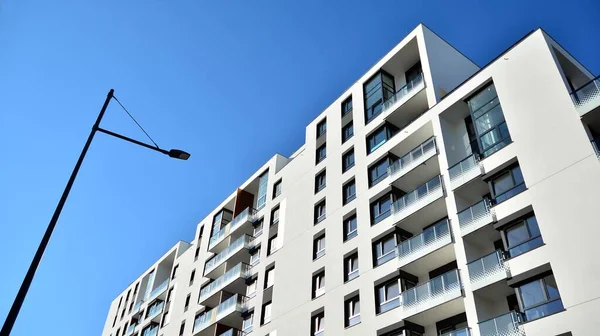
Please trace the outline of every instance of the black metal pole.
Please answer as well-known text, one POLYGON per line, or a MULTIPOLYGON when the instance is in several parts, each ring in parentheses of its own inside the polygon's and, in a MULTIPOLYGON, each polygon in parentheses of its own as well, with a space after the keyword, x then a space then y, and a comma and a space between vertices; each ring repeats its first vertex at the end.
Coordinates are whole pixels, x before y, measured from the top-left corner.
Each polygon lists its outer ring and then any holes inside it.
POLYGON ((109 103, 113 96, 115 90, 111 89, 109 92, 100 112, 82 151, 74 168, 57 206, 28 270, 0 332, 0 336, 9 336, 19 313, 35 274, 52 234, 68 196, 89 147, 97 130, 109 103))

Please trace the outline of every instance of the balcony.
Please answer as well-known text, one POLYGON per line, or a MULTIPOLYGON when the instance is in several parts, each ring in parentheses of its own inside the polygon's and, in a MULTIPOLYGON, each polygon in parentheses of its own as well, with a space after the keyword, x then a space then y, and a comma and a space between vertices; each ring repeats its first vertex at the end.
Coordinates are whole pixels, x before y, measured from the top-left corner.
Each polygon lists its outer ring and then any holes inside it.
POLYGON ((483 167, 484 166, 480 165, 478 157, 474 154, 472 154, 467 157, 449 168, 450 185, 452 190, 454 190, 477 177, 483 175, 483 167))
POLYGON ((153 322, 159 322, 160 320, 160 314, 162 313, 164 306, 164 301, 156 301, 158 302, 154 304, 149 307, 146 316, 146 318, 150 318, 153 322))
POLYGON ((237 228, 243 227, 248 224, 250 224, 256 221, 256 214, 257 210, 253 208, 249 207, 248 207, 240 213, 229 223, 230 229, 230 233, 231 233, 235 232, 237 228))
POLYGON ((215 253, 219 253, 228 246, 227 242, 225 238, 236 231, 243 230, 239 228, 247 228, 243 233, 249 234, 253 230, 252 226, 245 224, 252 223, 256 220, 256 212, 258 211, 250 207, 248 207, 243 211, 233 218, 233 220, 223 227, 212 236, 209 241, 209 251, 215 253))
POLYGON ((470 329, 468 328, 464 328, 462 329, 456 330, 445 333, 439 336, 470 336, 471 334, 470 329))
POLYGON ((482 200, 457 213, 462 236, 464 236, 477 230, 495 221, 495 217, 490 200, 486 199, 482 199, 482 200))
POLYGON ((416 77, 405 85, 399 89, 388 99, 383 103, 383 114, 391 113, 397 109, 411 98, 418 92, 425 88, 425 82, 422 73, 416 77))
POLYGON ((152 328, 148 328, 143 331, 142 336, 156 336, 158 333, 159 326, 157 325, 152 328))
POLYGON ((600 76, 599 76, 573 92, 571 95, 573 101, 576 109, 581 117, 582 117, 587 113, 591 111, 600 106, 600 76))
POLYGON ((480 336, 524 336, 525 334, 524 330, 520 325, 522 318, 520 313, 513 311, 505 314, 479 323, 480 336))
POLYGON ((194 322, 192 334, 195 336, 214 335, 215 332, 213 328, 207 329, 209 327, 218 322, 218 323, 229 326, 237 326, 242 324, 242 320, 241 313, 248 309, 246 305, 247 299, 244 295, 236 294, 221 303, 215 308, 198 317, 194 322))
POLYGON ((140 300, 136 302, 132 309, 131 314, 134 315, 134 316, 140 312, 140 309, 142 305, 145 301, 142 299, 140 299, 140 300))
POLYGON ((509 276, 509 265, 505 261, 504 252, 497 250, 481 258, 467 264, 471 286, 471 290, 474 291, 492 284, 498 281, 505 279, 509 276))
MULTIPOLYGON (((411 238, 400 243, 397 247, 397 252, 399 264, 398 267, 402 267, 436 251, 447 245, 452 244, 452 236, 450 230, 448 219, 446 219, 428 228, 421 233, 411 238)), ((449 253, 452 251, 446 251, 449 253)))
MULTIPOLYGON (((409 289, 401 293, 401 301, 400 308, 402 312, 400 317, 404 319, 444 304, 461 296, 462 294, 462 288, 458 270, 452 270, 415 287, 409 289)), ((426 314, 421 314, 420 318, 415 319, 410 322, 421 324, 432 324, 426 321, 434 322, 441 319, 441 314, 446 314, 453 309, 442 308, 436 311, 431 311, 426 314)))
POLYGON ((398 222, 408 217, 427 205, 444 196, 444 192, 441 175, 435 177, 429 181, 407 194, 406 194, 392 204, 392 213, 394 216, 394 221, 398 222))
POLYGON ((403 176, 437 154, 437 149, 435 139, 435 137, 431 137, 392 164, 392 165, 388 167, 388 176, 390 176, 391 182, 403 176))
POLYGON ((243 251, 250 249, 253 245, 254 238, 248 235, 244 235, 237 239, 226 248, 206 263, 205 267, 204 276, 208 278, 215 278, 221 276, 225 271, 225 261, 232 264, 236 264, 243 261, 248 258, 248 253, 243 251))
POLYGON ((231 329, 225 332, 220 334, 219 336, 245 336, 246 334, 245 332, 238 330, 235 329, 231 329))
POLYGON ((200 290, 199 304, 206 306, 215 306, 218 304, 219 296, 218 297, 219 292, 223 290, 232 293, 241 293, 246 291, 245 279, 251 274, 252 267, 249 265, 244 263, 240 263, 235 266, 226 272, 220 277, 200 290))
POLYGON ((169 283, 168 279, 164 281, 153 290, 145 297, 143 301, 147 302, 151 301, 155 299, 165 292, 168 287, 169 283))
POLYGON ((124 334, 124 336, 128 336, 133 334, 134 331, 137 326, 137 323, 135 323, 130 325, 129 325, 124 334))
POLYGON ((226 247, 225 241, 225 237, 229 236, 230 230, 230 225, 228 224, 222 228, 214 234, 211 237, 209 241, 209 251, 214 253, 218 253, 223 249, 226 247))

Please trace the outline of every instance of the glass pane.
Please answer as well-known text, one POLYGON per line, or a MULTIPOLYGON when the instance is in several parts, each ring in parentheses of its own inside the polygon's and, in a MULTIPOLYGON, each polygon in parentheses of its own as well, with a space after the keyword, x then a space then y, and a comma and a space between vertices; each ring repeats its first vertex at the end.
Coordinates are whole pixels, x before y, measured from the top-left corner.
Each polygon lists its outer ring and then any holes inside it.
POLYGON ((495 179, 493 182, 494 191, 496 196, 500 195, 509 190, 514 186, 512 178, 509 172, 508 172, 503 175, 495 179))
POLYGON ((549 300, 554 300, 560 298, 560 296, 555 279, 553 275, 546 277, 544 280, 549 298, 549 300))
POLYGON ((520 287, 519 290, 522 300, 524 308, 530 307, 544 302, 547 300, 546 296, 545 291, 540 280, 536 280, 536 281, 526 284, 520 287))
POLYGON ((395 244, 394 239, 390 238, 388 239, 386 239, 383 243, 383 254, 385 254, 393 250, 395 246, 395 244))
POLYGON ((506 231, 506 238, 508 242, 508 246, 510 247, 518 245, 528 240, 529 238, 529 234, 524 224, 520 224, 516 226, 511 228, 506 231))
POLYGON ((398 296, 400 292, 399 291, 399 287, 397 282, 395 282, 391 284, 385 286, 386 288, 385 294, 386 296, 386 300, 389 300, 398 296))
POLYGON ((496 89, 495 91, 495 86, 492 84, 486 88, 470 99, 468 103, 472 111, 476 111, 480 108, 486 104, 495 97, 497 96, 496 89))
POLYGON ((537 220, 534 215, 526 220, 529 230, 531 237, 536 237, 541 235, 538 225, 537 220))
POLYGON ((500 135, 497 129, 494 129, 480 137, 483 148, 486 148, 491 146, 497 142, 501 139, 500 135))
POLYGON ((523 183, 524 181, 521 170, 519 166, 518 166, 514 168, 513 167, 512 172, 514 183, 516 185, 523 183))

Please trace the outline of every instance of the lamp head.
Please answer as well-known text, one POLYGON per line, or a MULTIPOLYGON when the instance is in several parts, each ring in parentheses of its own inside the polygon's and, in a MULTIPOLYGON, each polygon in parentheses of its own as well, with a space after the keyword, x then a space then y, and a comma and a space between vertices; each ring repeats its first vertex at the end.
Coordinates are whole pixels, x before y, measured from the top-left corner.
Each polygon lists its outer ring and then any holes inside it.
POLYGON ((169 157, 184 160, 188 160, 191 155, 188 153, 184 151, 176 149, 171 149, 168 153, 169 157))

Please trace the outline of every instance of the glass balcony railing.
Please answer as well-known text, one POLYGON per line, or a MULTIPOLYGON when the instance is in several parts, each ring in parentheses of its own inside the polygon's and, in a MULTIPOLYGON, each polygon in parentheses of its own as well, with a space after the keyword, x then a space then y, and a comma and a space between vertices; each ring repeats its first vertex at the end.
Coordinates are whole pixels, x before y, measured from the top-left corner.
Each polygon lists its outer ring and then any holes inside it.
POLYGON ((400 243, 397 247, 398 258, 401 264, 404 265, 421 257, 445 245, 450 243, 452 239, 449 226, 449 221, 445 219, 428 228, 421 233, 411 238, 400 243))
POLYGON ((525 334, 520 324, 523 320, 521 314, 512 310, 511 312, 502 315, 479 323, 480 336, 521 336, 525 335, 525 334))
POLYGON ((228 259, 236 252, 242 248, 250 248, 250 247, 254 238, 248 235, 245 235, 237 239, 226 248, 211 259, 206 263, 205 270, 205 274, 210 272, 223 262, 228 259))
POLYGON ((401 293, 401 305, 402 309, 405 313, 406 318, 410 313, 414 314, 431 308, 461 295, 461 285, 458 270, 456 269, 443 274, 415 287, 409 289, 401 293))
POLYGON ((472 290, 475 290, 486 286, 500 280, 505 279, 508 275, 508 264, 506 264, 504 254, 501 250, 497 250, 483 257, 473 261, 467 264, 472 290))
POLYGON ((248 221, 253 222, 255 218, 254 218, 256 211, 254 208, 248 207, 243 211, 236 216, 229 224, 230 228, 230 232, 234 231, 239 225, 248 221))
POLYGON ((416 89, 422 89, 424 82, 423 78, 423 74, 421 73, 409 82, 404 86, 396 91, 394 95, 384 102, 383 107, 384 112, 392 106, 397 102, 401 100, 416 89))
POLYGON ((227 236, 229 235, 230 231, 230 226, 228 223, 227 225, 223 227, 218 231, 214 234, 211 237, 209 241, 209 249, 212 249, 218 243, 227 236))
POLYGON ((236 311, 241 312, 246 309, 246 305, 248 298, 242 295, 236 294, 223 302, 216 307, 217 313, 216 317, 217 321, 226 316, 236 311))
POLYGON ((211 309, 211 310, 197 317, 194 321, 193 329, 193 333, 199 332, 200 331, 206 328, 216 322, 216 309, 211 309))
POLYGON ((159 326, 158 328, 158 325, 152 328, 148 328, 143 331, 142 336, 156 336, 158 332, 159 326))
POLYGON ((132 334, 133 334, 134 331, 137 326, 137 323, 136 323, 129 325, 124 334, 124 336, 128 336, 132 334))
POLYGON ((135 314, 139 312, 142 305, 145 301, 143 300, 138 300, 133 307, 131 314, 135 314))
POLYGON ((454 189, 469 181, 478 176, 481 175, 481 168, 479 164, 479 159, 476 154, 472 154, 467 157, 454 165, 448 169, 452 189, 454 189))
POLYGON ((469 328, 464 328, 462 329, 456 330, 445 333, 439 336, 469 336, 471 335, 470 330, 469 328))
POLYGON ((161 313, 164 306, 164 301, 161 301, 149 307, 146 317, 149 318, 151 318, 161 313))
POLYGON ((431 156, 437 152, 435 138, 431 137, 410 152, 394 162, 393 164, 388 167, 388 175, 394 178, 400 176, 413 169, 431 156))
POLYGON ((164 281, 148 294, 146 298, 144 298, 144 301, 151 301, 167 289, 169 282, 168 278, 167 280, 164 281))
POLYGON ((459 212, 458 215, 459 223, 462 234, 465 235, 493 222, 493 218, 492 205, 490 199, 485 198, 480 201, 474 204, 459 212))
POLYGON ((203 301, 220 290, 228 284, 239 278, 245 278, 250 274, 251 266, 244 263, 240 263, 235 266, 226 272, 220 277, 201 290, 200 295, 200 301, 203 301))
POLYGON ((600 76, 594 79, 578 89, 571 93, 571 96, 575 106, 580 116, 582 116, 600 105, 600 76))
POLYGON ((440 174, 429 181, 397 200, 392 205, 392 213, 398 217, 404 218, 406 217, 419 208, 443 195, 442 179, 440 174))
POLYGON ((231 329, 219 335, 220 336, 244 336, 247 334, 239 330, 233 329, 231 329))

